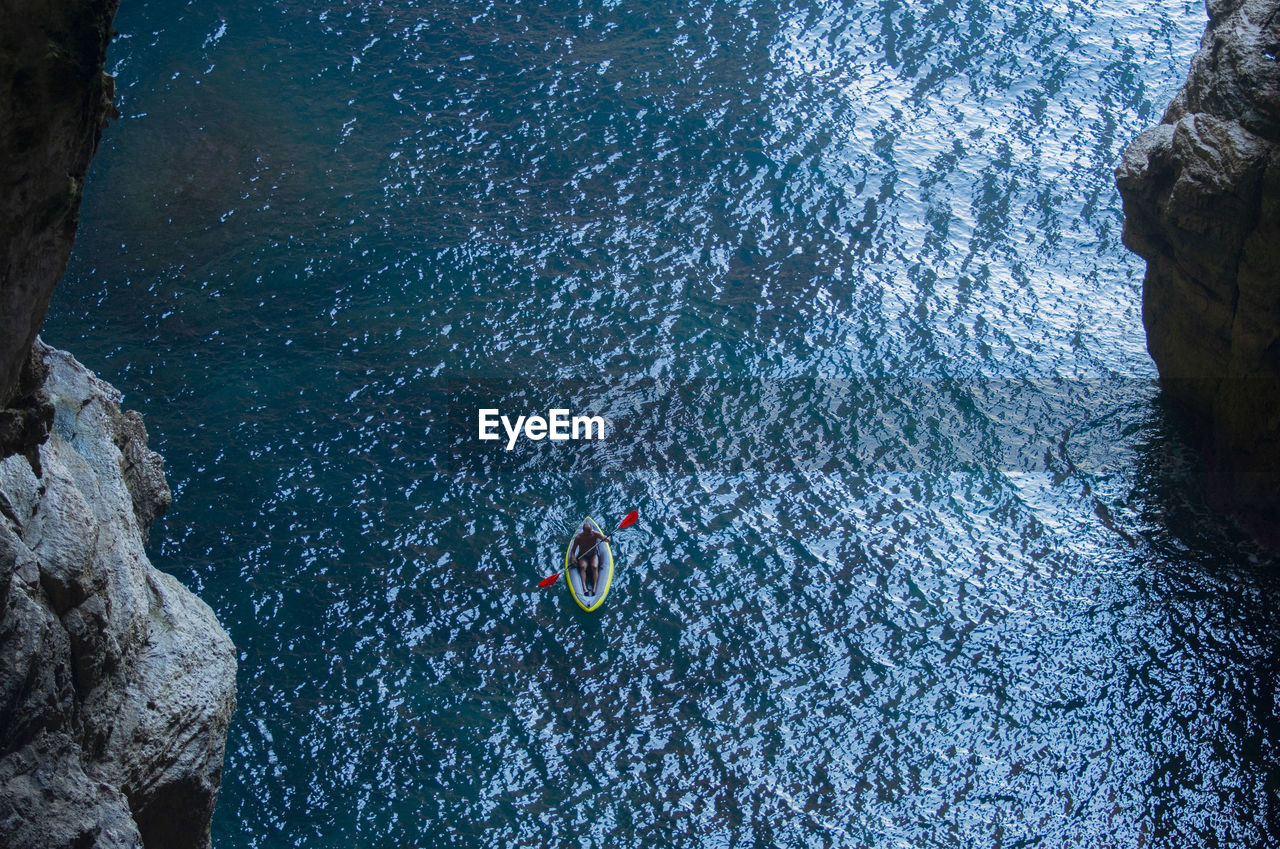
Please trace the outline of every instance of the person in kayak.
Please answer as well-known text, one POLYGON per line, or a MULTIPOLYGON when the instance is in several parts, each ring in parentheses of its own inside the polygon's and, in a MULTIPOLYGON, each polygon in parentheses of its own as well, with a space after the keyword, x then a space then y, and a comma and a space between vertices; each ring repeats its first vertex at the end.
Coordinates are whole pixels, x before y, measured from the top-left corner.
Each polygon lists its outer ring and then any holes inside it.
POLYGON ((610 539, 600 533, 589 523, 584 523, 582 530, 574 539, 572 560, 576 563, 584 591, 589 595, 594 595, 598 578, 599 564, 600 557, 598 547, 601 541, 606 542, 610 539))

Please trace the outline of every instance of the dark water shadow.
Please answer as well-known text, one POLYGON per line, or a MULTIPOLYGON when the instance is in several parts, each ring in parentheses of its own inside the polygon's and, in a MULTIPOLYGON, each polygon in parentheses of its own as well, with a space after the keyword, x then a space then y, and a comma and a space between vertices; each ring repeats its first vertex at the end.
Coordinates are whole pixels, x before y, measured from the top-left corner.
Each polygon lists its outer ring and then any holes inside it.
MULTIPOLYGON (((1267 801, 1257 808, 1230 812, 1238 818, 1257 818, 1273 842, 1280 842, 1280 809, 1273 803, 1280 791, 1280 696, 1275 685, 1280 672, 1280 559, 1257 541, 1236 518, 1221 509, 1208 472, 1196 424, 1162 393, 1151 400, 1148 433, 1139 448, 1131 498, 1145 531, 1141 538, 1147 553, 1141 563, 1157 603, 1167 603, 1171 620, 1191 609, 1211 610, 1216 620, 1227 623, 1228 637, 1238 644, 1244 664, 1234 673, 1238 683, 1225 694, 1236 703, 1228 708, 1236 718, 1236 738, 1217 744, 1232 747, 1238 767, 1258 775, 1267 801)), ((1152 763, 1162 764, 1166 779, 1190 785, 1196 780, 1179 768, 1178 753, 1162 740, 1150 740, 1152 763)), ((1215 626, 1189 620, 1185 631, 1188 644, 1195 645, 1202 627, 1210 633, 1215 626)), ((1152 813, 1157 833, 1175 817, 1159 805, 1152 813)), ((1203 711, 1222 706, 1198 705, 1203 711)))

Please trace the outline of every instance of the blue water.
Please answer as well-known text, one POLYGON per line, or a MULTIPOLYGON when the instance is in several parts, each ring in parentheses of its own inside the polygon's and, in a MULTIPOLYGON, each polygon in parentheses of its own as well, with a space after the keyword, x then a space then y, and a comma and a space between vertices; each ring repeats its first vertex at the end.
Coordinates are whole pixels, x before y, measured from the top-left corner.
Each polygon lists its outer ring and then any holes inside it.
POLYGON ((1280 621, 1275 566, 1205 507, 1183 425, 1164 408, 1140 327, 1141 262, 1123 250, 1112 170, 1128 140, 1157 119, 1184 76, 1206 13, 1189 2, 655 3, 126 3, 109 58, 123 117, 108 129, 88 183, 77 247, 44 331, 122 389, 165 457, 176 505, 152 532, 152 558, 210 602, 240 650, 239 697, 213 829, 216 847, 484 846, 1253 847, 1277 841, 1275 638, 1280 621), (615 537, 618 572, 603 609, 584 615, 563 589, 537 590, 585 513, 607 526, 635 507, 643 520, 615 537), (610 417, 604 442, 528 443, 511 452, 474 438, 477 409, 492 405, 513 416, 560 406, 610 417))

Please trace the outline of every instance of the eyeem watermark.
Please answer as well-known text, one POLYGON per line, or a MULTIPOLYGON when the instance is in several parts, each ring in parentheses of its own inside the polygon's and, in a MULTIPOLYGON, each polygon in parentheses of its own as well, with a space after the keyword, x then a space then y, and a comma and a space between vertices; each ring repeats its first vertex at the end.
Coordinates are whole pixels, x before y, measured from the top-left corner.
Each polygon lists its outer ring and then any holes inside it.
POLYGON ((483 408, 478 410, 478 436, 481 441, 497 441, 502 437, 497 431, 500 423, 507 436, 506 449, 512 451, 521 435, 532 442, 547 439, 554 441, 581 440, 603 440, 605 435, 605 419, 600 416, 571 415, 571 410, 558 408, 548 410, 547 416, 518 416, 514 422, 506 415, 500 415, 498 408, 483 408))

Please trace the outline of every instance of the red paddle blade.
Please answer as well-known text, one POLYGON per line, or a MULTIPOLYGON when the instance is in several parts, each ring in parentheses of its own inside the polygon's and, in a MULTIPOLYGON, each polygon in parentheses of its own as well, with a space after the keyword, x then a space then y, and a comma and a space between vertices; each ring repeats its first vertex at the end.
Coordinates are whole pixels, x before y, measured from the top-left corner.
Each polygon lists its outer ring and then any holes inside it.
POLYGON ((560 576, 559 572, 545 578, 538 583, 538 588, 543 588, 551 586, 557 581, 560 576))
POLYGON ((624 528, 638 521, 638 510, 631 510, 621 522, 618 527, 618 529, 624 528))

